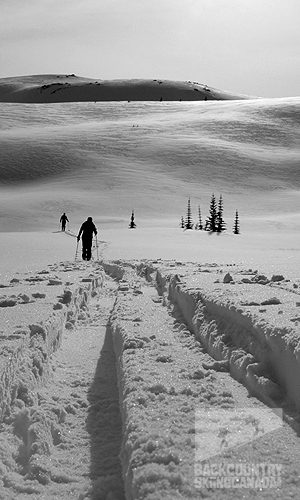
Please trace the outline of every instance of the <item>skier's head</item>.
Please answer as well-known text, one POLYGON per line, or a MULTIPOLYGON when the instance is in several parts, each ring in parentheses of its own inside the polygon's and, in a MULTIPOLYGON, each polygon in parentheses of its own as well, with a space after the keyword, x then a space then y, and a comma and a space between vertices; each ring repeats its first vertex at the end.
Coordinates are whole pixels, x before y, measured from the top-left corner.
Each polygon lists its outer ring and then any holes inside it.
POLYGON ((93 218, 92 220, 92 217, 89 217, 88 216, 87 221, 92 222, 93 218))

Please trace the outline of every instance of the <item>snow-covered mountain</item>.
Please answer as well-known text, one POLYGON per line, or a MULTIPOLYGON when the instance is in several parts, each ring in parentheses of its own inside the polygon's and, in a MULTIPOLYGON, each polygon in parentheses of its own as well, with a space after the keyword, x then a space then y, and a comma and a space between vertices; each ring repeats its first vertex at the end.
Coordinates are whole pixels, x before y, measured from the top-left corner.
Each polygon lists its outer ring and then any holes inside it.
POLYGON ((33 103, 62 102, 119 101, 187 101, 210 100, 225 100, 248 99, 250 96, 220 90, 201 83, 189 81, 178 81, 154 79, 109 80, 93 79, 78 76, 74 74, 64 75, 52 75, 35 75, 5 78, 0 79, 0 102, 29 102, 33 103))

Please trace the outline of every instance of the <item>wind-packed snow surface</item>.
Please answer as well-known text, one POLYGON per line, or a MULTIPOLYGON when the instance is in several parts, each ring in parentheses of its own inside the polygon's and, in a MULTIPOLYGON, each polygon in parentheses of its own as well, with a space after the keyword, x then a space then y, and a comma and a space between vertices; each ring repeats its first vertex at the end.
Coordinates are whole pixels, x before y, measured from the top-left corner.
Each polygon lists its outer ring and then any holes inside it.
POLYGON ((158 221, 167 220, 169 226, 178 227, 181 216, 185 216, 187 200, 190 196, 194 222, 196 223, 198 204, 205 219, 211 196, 222 194, 224 202, 224 217, 230 232, 237 208, 242 219, 242 231, 259 226, 263 233, 271 227, 280 229, 280 217, 284 215, 291 226, 298 227, 299 175, 299 98, 220 102, 176 103, 113 103, 1 104, 0 139, 0 172, 1 178, 0 217, 1 231, 34 231, 59 229, 58 220, 62 212, 66 211, 73 231, 91 214, 98 223, 109 225, 120 223, 127 226, 133 208, 138 226, 142 228, 146 219, 156 226, 158 221))
POLYGON ((0 497, 5 500, 75 498, 79 500, 168 499, 297 498, 299 489, 299 323, 300 319, 299 232, 299 98, 222 103, 133 103, 33 105, 2 104, 0 143, 1 200, 0 267, 0 381, 1 440, 0 453, 0 497), (212 193, 222 193, 227 231, 220 235, 178 227, 190 196, 194 223, 199 204, 205 219, 212 193), (75 237, 83 220, 91 214, 99 231, 91 262, 81 262, 75 237), (250 468, 248 487, 237 475, 223 488, 208 483, 203 463, 222 467, 223 475, 238 465, 245 472, 250 468), (65 210, 70 220, 68 230, 61 233, 58 220, 65 210), (241 235, 232 234, 235 210, 239 208, 241 235), (128 230, 132 208, 135 212, 137 229, 128 230), (226 422, 238 422, 233 428, 226 422))

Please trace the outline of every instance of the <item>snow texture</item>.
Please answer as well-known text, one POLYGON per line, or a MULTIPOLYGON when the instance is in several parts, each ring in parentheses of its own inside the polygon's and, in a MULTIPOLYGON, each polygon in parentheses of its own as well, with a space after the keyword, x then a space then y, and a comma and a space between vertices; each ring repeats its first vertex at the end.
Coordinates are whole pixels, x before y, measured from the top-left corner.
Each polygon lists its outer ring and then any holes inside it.
MULTIPOLYGON (((292 411, 291 401, 299 411, 299 401, 296 383, 299 367, 296 330, 298 284, 278 275, 268 276, 232 265, 201 264, 159 260, 131 261, 104 261, 88 264, 69 262, 52 265, 34 274, 19 275, 4 285, 3 305, 14 299, 14 305, 3 307, 8 312, 38 304, 30 313, 31 322, 21 324, 22 310, 17 314, 18 324, 3 331, 1 339, 1 498, 66 498, 72 493, 76 498, 117 499, 201 498, 212 493, 197 489, 194 484, 195 448, 195 415, 198 408, 232 409, 238 404, 248 407, 278 406, 285 409, 284 420, 298 429, 298 412, 292 411), (88 438, 90 441, 90 458, 86 457, 88 438), (77 457, 71 459, 74 444, 77 457), (31 291, 22 295, 21 288, 31 291), (101 325, 104 330, 99 344, 101 325)), ((268 438, 281 458, 278 435, 268 438)), ((243 458, 253 452, 249 444, 241 453, 243 458)), ((272 490, 273 498, 280 498, 282 490, 272 490)), ((225 494, 222 498, 232 498, 232 489, 225 494)))

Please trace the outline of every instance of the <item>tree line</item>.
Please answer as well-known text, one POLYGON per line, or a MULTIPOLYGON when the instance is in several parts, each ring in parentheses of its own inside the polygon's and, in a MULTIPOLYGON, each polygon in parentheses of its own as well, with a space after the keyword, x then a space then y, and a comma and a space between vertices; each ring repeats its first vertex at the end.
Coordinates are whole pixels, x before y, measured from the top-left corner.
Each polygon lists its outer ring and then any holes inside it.
MULTIPOLYGON (((198 221, 194 224, 192 216, 191 205, 190 197, 188 198, 187 207, 187 211, 185 219, 182 215, 181 220, 180 227, 184 229, 190 229, 203 230, 211 232, 215 232, 220 233, 226 231, 226 224, 223 217, 223 199, 221 194, 217 203, 217 201, 215 196, 213 192, 211 199, 209 209, 209 213, 203 225, 201 210, 200 206, 198 204, 198 221)), ((232 229, 234 234, 240 234, 240 227, 238 210, 236 210, 234 224, 232 229)))
MULTIPOLYGON (((209 214, 206 219, 203 225, 201 210, 200 206, 198 204, 198 221, 194 224, 192 216, 191 205, 190 197, 188 198, 187 207, 187 211, 185 219, 182 215, 181 220, 180 227, 184 229, 191 229, 202 230, 210 232, 215 232, 220 233, 226 231, 226 224, 223 217, 223 199, 221 194, 217 203, 217 201, 215 196, 213 192, 211 199, 209 210, 209 214)), ((240 226, 238 210, 236 210, 233 228, 232 229, 234 234, 240 234, 240 226)), ((134 210, 132 210, 129 226, 127 226, 131 229, 135 229, 136 227, 134 210)))

